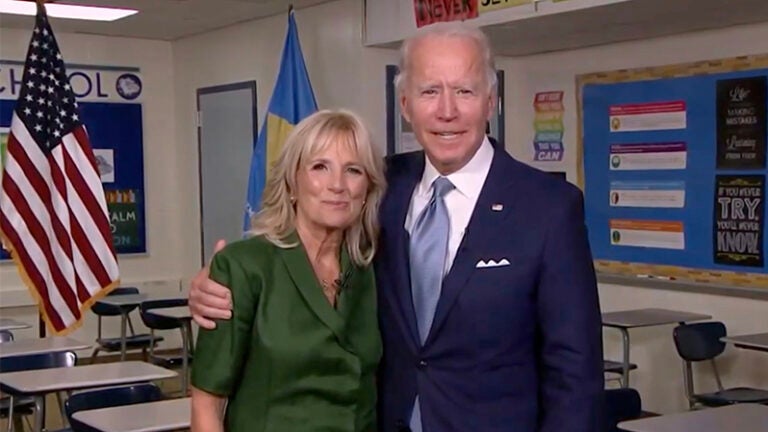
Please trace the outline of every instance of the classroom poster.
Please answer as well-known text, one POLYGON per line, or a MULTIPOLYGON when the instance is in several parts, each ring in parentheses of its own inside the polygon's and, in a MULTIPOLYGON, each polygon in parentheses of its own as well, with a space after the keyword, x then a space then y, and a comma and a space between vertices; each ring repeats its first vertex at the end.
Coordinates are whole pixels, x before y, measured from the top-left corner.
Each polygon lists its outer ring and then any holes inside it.
POLYGON ((518 6, 525 4, 532 4, 535 0, 479 0, 479 13, 484 13, 497 10, 518 6))
POLYGON ((755 169, 766 168, 766 76, 755 77, 721 80, 717 81, 716 99, 717 113, 717 169, 755 169))
POLYGON ((437 22, 460 21, 478 17, 479 9, 478 0, 413 0, 415 21, 418 28, 437 22))
POLYGON ((616 246, 630 246, 650 248, 669 249, 676 249, 680 250, 685 249, 685 236, 683 223, 679 221, 641 220, 611 219, 609 223, 611 243, 616 246))
POLYGON ((764 230, 764 218, 765 176, 761 175, 738 176, 718 175, 716 178, 714 215, 715 223, 713 227, 714 261, 719 264, 755 267, 762 267, 764 263, 764 250, 763 246, 764 230))
POLYGON ((685 181, 611 181, 609 198, 611 207, 663 208, 683 208, 685 204, 685 181))
POLYGON ((533 160, 539 162, 558 162, 562 161, 564 151, 563 144, 564 126, 563 122, 564 110, 563 99, 564 91, 547 91, 545 92, 539 92, 534 95, 533 107, 535 112, 533 126, 534 124, 534 156, 533 160))
POLYGON ((685 142, 660 142, 653 143, 611 144, 609 150, 609 169, 613 171, 616 170, 666 170, 685 169, 687 165, 687 146, 685 142))
POLYGON ((616 104, 609 107, 609 127, 612 132, 627 132, 684 129, 687 127, 686 102, 679 100, 674 101, 666 101, 616 104))

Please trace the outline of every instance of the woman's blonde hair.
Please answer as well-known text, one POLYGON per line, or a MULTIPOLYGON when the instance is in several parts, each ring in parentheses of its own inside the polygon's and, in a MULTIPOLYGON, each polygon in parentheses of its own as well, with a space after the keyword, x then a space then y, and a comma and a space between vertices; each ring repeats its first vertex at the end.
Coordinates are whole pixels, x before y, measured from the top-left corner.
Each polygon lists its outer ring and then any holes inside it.
POLYGON ((369 181, 367 192, 359 218, 345 231, 344 242, 351 260, 358 265, 370 264, 376 250, 379 230, 378 215, 379 206, 385 190, 384 166, 382 157, 374 146, 369 131, 358 116, 346 110, 321 110, 300 121, 289 135, 267 178, 261 201, 261 209, 251 220, 250 235, 262 235, 276 246, 284 248, 296 246, 298 244, 286 242, 287 237, 294 232, 296 213, 291 197, 297 186, 297 173, 302 163, 310 159, 333 144, 347 145, 356 152, 369 181))

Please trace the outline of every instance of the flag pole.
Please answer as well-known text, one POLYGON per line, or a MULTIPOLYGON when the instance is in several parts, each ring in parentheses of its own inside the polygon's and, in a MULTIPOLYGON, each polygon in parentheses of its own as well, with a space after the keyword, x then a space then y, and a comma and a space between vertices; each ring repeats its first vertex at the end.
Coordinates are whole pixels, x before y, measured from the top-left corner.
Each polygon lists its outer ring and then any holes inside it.
MULTIPOLYGON (((43 318, 42 312, 38 308, 38 334, 39 338, 46 338, 46 324, 43 318)), ((39 15, 41 14, 45 16, 46 14, 45 5, 45 0, 35 0, 37 7, 37 14, 39 15)))
MULTIPOLYGON (((293 11, 294 7, 292 3, 290 3, 289 6, 288 11, 289 16, 292 11, 293 11)), ((42 0, 37 0, 40 1, 42 0)))

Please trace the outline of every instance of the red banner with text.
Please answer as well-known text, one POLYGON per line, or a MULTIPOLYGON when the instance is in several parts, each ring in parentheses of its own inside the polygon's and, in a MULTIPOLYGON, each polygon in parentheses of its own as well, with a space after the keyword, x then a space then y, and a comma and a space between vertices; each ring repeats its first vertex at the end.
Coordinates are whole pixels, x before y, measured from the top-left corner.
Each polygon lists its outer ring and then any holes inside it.
POLYGON ((478 17, 478 0, 414 0, 414 9, 417 27, 422 27, 437 22, 457 21, 478 17))

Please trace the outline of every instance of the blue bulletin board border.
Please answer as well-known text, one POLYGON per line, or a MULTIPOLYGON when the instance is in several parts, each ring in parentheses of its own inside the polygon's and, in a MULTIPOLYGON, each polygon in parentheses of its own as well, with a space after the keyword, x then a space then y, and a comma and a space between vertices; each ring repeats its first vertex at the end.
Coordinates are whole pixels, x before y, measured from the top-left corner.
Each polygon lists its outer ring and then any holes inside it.
MULTIPOLYGON (((604 274, 651 277, 661 279, 768 289, 768 261, 758 268, 716 264, 713 259, 712 231, 715 178, 722 175, 760 175, 768 179, 767 167, 742 170, 715 169, 716 150, 715 89, 716 80, 768 75, 768 55, 758 55, 663 66, 590 73, 576 76, 578 119, 578 156, 577 179, 585 194, 586 219, 597 270, 604 274), (648 171, 609 171, 609 145, 618 143, 675 142, 688 142, 687 166, 681 170, 661 170, 660 179, 685 183, 685 207, 681 209, 660 209, 611 207, 609 201, 609 186, 611 181, 649 181, 648 171), (607 107, 619 104, 643 103, 682 100, 687 104, 687 126, 680 130, 610 133, 607 107), (612 244, 608 220, 626 218, 681 221, 685 227, 685 248, 681 250, 640 247, 617 246, 612 244)), ((764 255, 768 250, 768 238, 762 237, 764 255)), ((763 203, 763 221, 764 225, 768 210, 763 203)))

